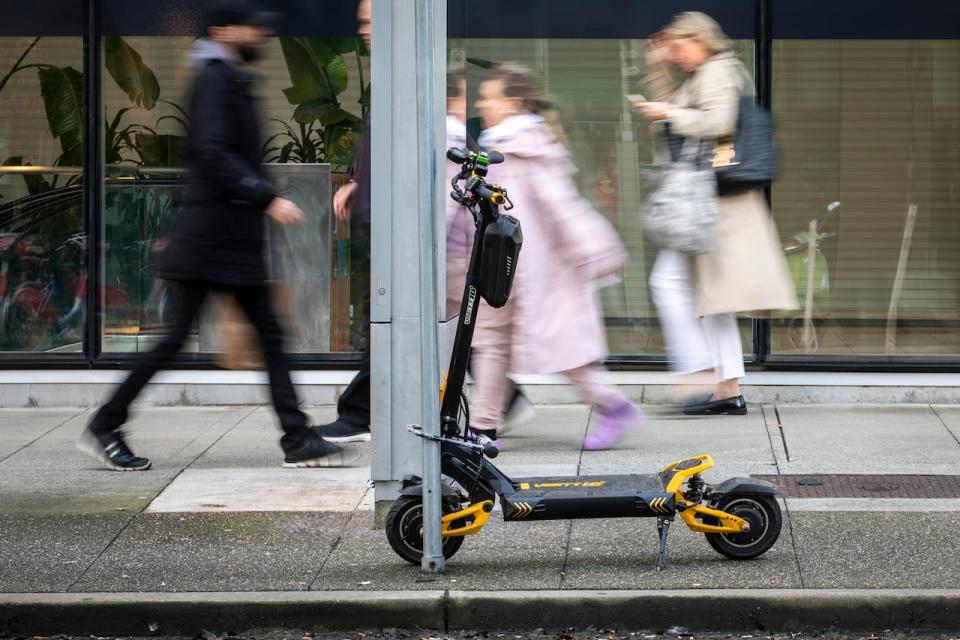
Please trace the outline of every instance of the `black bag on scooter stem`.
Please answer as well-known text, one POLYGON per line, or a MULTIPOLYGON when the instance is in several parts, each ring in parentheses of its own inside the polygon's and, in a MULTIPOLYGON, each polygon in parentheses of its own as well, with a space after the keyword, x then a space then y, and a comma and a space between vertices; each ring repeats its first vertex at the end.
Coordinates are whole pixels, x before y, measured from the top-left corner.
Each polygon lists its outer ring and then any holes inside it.
POLYGON ((511 216, 502 214, 486 227, 483 238, 480 272, 479 294, 494 308, 504 307, 509 298, 523 239, 519 221, 511 216))

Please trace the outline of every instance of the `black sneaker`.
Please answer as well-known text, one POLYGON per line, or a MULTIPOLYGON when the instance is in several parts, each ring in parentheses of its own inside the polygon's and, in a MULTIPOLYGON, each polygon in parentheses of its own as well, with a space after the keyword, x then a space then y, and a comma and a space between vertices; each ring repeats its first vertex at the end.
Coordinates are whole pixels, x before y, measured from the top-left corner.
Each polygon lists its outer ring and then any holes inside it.
POLYGON ((116 471, 145 471, 151 467, 151 459, 135 456, 126 444, 123 435, 120 431, 115 431, 105 435, 100 435, 87 428, 83 433, 77 445, 78 449, 96 459, 108 469, 116 471))
POLYGON ((283 464, 283 468, 343 467, 352 465, 359 459, 359 455, 354 452, 347 452, 339 446, 325 441, 319 437, 310 437, 297 447, 286 452, 283 464))
POLYGON ((314 432, 326 441, 332 443, 341 443, 370 442, 371 438, 369 427, 356 425, 346 421, 339 419, 331 423, 313 428, 314 432))

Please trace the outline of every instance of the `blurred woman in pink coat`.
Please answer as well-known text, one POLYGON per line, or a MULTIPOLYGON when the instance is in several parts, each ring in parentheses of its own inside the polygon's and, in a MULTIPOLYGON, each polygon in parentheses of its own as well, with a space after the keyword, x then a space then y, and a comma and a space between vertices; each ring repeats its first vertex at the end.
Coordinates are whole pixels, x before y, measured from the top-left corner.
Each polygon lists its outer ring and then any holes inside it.
POLYGON ((486 128, 479 141, 482 147, 504 153, 505 162, 490 169, 489 181, 505 185, 516 208, 509 212, 520 220, 524 239, 510 301, 497 310, 484 303, 478 314, 472 365, 477 386, 471 414, 471 428, 495 439, 508 382, 507 372, 544 374, 562 372, 597 410, 599 418, 582 444, 590 450, 611 448, 644 419, 640 410, 607 380, 607 370, 600 363, 608 353, 598 290, 603 280, 618 276, 625 261, 625 250, 611 224, 590 206, 577 190, 573 178, 575 170, 554 110, 544 97, 533 75, 524 69, 505 65, 494 69, 480 85, 477 108, 486 128))

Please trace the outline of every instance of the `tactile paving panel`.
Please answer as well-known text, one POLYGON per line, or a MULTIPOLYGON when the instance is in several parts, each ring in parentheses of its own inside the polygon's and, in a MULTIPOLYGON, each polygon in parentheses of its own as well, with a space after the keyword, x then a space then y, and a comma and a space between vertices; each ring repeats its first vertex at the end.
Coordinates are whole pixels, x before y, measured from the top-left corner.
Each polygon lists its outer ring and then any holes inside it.
POLYGON ((846 474, 816 475, 798 475, 754 475, 750 477, 768 481, 778 486, 783 496, 791 498, 902 498, 937 499, 960 498, 960 476, 954 475, 868 475, 846 474))

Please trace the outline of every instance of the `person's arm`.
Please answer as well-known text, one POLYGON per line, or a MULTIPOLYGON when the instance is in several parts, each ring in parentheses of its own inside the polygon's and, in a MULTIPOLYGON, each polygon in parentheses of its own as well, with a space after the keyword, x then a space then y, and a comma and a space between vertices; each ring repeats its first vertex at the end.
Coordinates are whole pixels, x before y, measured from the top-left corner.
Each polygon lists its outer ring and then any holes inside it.
POLYGON ((626 260, 626 251, 613 225, 580 194, 573 179, 573 167, 567 161, 550 163, 530 172, 532 184, 531 189, 538 205, 547 221, 552 235, 558 246, 553 249, 565 261, 572 264, 584 282, 593 282, 620 271, 626 260))
POLYGON ((193 160, 202 177, 215 183, 220 190, 232 199, 247 201, 261 211, 265 211, 277 195, 273 185, 253 166, 237 153, 230 140, 243 132, 228 130, 227 97, 231 89, 228 79, 221 73, 209 69, 200 74, 194 85, 192 98, 191 129, 193 160))
POLYGON ((650 99, 657 102, 668 102, 678 86, 673 75, 669 59, 669 48, 658 34, 647 40, 645 58, 648 71, 642 82, 644 94, 650 99))
POLYGON ((698 99, 696 105, 688 108, 669 106, 664 114, 672 133, 686 137, 702 139, 720 138, 734 133, 739 110, 741 80, 734 67, 729 64, 706 64, 697 72, 703 76, 694 80, 699 84, 698 99))

